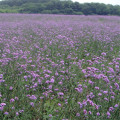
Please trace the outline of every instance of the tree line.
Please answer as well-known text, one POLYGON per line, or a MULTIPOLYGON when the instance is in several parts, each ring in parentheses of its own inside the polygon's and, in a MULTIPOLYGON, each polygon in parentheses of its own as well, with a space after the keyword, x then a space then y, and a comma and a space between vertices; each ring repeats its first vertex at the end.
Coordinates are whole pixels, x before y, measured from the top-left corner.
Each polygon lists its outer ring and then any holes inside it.
POLYGON ((4 0, 0 2, 0 13, 33 13, 50 14, 58 14, 79 15, 112 15, 119 15, 120 17, 120 7, 119 5, 115 5, 115 6, 110 4, 96 3, 86 3, 82 4, 78 2, 73 2, 70 0, 4 0))

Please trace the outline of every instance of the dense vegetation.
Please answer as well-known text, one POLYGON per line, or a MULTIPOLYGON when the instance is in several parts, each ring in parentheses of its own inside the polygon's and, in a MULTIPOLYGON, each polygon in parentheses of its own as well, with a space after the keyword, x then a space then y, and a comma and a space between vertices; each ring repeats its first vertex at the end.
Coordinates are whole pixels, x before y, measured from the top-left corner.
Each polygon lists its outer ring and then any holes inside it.
POLYGON ((0 85, 0 120, 119 120, 120 116, 120 17, 116 16, 89 16, 61 15, 21 14, 0 14, 0 85))
POLYGON ((109 5, 97 3, 89 3, 81 4, 78 2, 73 2, 70 0, 4 0, 0 2, 0 12, 3 13, 32 13, 55 14, 75 14, 79 15, 83 14, 88 15, 96 15, 94 14, 101 15, 120 15, 120 6, 118 5, 115 6, 108 4, 109 5))

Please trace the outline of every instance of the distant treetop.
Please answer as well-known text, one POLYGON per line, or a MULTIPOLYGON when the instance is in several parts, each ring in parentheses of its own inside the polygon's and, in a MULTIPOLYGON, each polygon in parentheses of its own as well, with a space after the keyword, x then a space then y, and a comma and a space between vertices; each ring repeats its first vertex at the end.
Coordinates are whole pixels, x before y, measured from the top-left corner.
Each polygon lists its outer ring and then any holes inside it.
POLYGON ((4 1, 0 1, 0 12, 3 13, 34 13, 51 14, 69 14, 74 15, 72 14, 79 15, 83 15, 81 14, 88 15, 119 15, 120 17, 120 6, 118 5, 112 6, 114 5, 108 5, 101 3, 87 3, 81 4, 78 2, 73 2, 70 0, 2 0, 4 1))

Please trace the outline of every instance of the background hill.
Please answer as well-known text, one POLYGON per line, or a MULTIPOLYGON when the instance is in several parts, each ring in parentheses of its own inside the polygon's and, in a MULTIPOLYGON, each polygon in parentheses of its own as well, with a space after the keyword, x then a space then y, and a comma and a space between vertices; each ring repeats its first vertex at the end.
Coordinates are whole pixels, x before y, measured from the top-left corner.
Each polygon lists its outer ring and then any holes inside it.
POLYGON ((2 0, 4 1, 0 1, 0 13, 34 13, 51 14, 68 14, 83 15, 81 14, 88 15, 120 15, 120 6, 118 5, 113 6, 113 5, 108 4, 108 5, 101 3, 87 3, 81 4, 78 2, 73 2, 70 0, 2 0))

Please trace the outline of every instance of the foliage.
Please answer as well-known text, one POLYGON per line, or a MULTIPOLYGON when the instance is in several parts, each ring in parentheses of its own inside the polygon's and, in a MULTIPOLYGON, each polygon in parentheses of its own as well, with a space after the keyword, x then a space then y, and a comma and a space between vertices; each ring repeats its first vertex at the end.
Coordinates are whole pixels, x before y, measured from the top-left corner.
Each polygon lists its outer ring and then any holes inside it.
POLYGON ((109 5, 110 4, 107 5, 99 3, 89 3, 81 4, 78 2, 73 2, 70 0, 4 0, 0 2, 0 9, 3 9, 0 11, 6 11, 13 12, 15 11, 19 13, 40 13, 57 14, 74 14, 79 15, 83 14, 88 15, 120 15, 120 6, 116 5, 117 6, 109 5), (13 9, 15 10, 10 10, 13 9))

